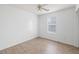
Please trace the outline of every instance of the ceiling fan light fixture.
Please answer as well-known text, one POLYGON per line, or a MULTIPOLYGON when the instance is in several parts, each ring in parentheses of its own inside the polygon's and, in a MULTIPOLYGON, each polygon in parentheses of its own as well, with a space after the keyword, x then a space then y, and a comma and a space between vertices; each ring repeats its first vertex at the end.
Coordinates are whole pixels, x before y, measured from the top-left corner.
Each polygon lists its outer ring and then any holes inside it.
POLYGON ((45 4, 44 6, 39 4, 37 7, 38 9, 38 11, 43 11, 41 10, 48 11, 50 10, 43 7, 46 6, 45 4))

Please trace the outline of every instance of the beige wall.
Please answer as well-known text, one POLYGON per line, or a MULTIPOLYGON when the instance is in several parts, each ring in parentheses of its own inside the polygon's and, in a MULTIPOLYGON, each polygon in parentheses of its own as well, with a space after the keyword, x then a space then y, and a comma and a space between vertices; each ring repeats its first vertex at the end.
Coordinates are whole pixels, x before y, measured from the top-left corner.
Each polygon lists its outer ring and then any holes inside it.
POLYGON ((79 32, 78 27, 79 26, 77 22, 75 8, 74 7, 72 8, 70 8, 59 11, 53 13, 45 14, 40 16, 40 36, 43 37, 48 38, 53 40, 62 42, 68 44, 78 47, 79 46, 78 43, 79 38, 78 37, 78 30, 79 32), (47 33, 47 17, 51 17, 49 16, 54 17, 56 17, 56 26, 57 24, 56 30, 56 34, 55 34, 51 33, 53 34, 47 33))
POLYGON ((22 42, 25 41, 26 41, 33 38, 37 36, 37 15, 33 14, 29 12, 27 12, 23 10, 16 8, 5 5, 0 5, 0 50, 11 46, 22 42))

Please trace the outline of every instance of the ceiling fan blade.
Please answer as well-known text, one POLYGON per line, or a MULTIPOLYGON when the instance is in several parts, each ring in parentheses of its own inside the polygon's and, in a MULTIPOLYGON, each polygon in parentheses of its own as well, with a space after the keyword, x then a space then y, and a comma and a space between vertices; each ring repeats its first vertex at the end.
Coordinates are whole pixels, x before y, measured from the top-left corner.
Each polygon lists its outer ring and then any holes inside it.
POLYGON ((37 6, 39 11, 40 9, 41 11, 41 5, 40 4, 37 6))
POLYGON ((50 11, 48 10, 50 9, 40 8, 46 11, 50 11))
POLYGON ((50 10, 42 7, 48 5, 46 4, 38 4, 38 6, 37 6, 39 11, 45 10, 43 11, 48 11, 50 10))

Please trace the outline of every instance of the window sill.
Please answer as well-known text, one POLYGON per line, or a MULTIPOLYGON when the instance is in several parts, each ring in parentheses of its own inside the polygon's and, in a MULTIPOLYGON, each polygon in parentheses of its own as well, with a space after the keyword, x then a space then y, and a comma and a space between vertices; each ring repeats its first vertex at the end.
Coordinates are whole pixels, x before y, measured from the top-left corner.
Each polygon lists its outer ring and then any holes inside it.
POLYGON ((57 34, 54 32, 46 32, 49 34, 57 34))

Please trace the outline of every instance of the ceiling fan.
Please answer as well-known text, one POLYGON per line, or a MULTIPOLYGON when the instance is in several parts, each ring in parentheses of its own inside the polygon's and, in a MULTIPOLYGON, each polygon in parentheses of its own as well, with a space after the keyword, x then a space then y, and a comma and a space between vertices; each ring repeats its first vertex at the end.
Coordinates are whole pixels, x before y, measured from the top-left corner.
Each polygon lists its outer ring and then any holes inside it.
POLYGON ((50 10, 44 7, 48 4, 39 4, 37 5, 38 11, 43 11, 41 10, 48 11, 50 10))

